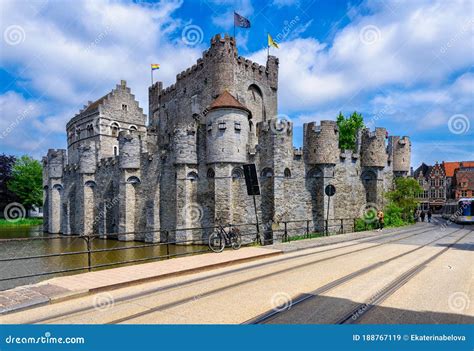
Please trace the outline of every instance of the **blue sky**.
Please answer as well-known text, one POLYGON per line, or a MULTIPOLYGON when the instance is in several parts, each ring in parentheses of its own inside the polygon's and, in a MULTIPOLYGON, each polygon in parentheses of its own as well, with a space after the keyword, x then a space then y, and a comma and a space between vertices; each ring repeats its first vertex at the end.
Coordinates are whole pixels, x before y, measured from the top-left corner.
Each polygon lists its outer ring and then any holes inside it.
POLYGON ((158 3, 147 1, 112 1, 2 0, 2 11, 0 15, 0 152, 18 155, 29 154, 39 159, 50 148, 65 148, 65 124, 87 101, 97 99, 112 89, 121 79, 125 79, 146 112, 150 63, 161 63, 161 70, 154 75, 168 86, 175 81, 176 74, 193 64, 207 47, 212 36, 217 33, 232 33, 233 10, 251 19, 252 29, 236 31, 239 54, 264 64, 266 53, 266 33, 270 32, 281 46, 271 52, 280 58, 279 113, 289 116, 295 124, 295 146, 302 146, 302 123, 324 119, 335 119, 339 111, 347 114, 355 110, 363 114, 366 124, 372 128, 376 125, 387 128, 391 135, 410 135, 413 143, 412 165, 445 160, 474 160, 474 6, 472 1, 367 1, 239 0, 163 1, 158 3), (185 39, 187 34, 196 34, 185 39))

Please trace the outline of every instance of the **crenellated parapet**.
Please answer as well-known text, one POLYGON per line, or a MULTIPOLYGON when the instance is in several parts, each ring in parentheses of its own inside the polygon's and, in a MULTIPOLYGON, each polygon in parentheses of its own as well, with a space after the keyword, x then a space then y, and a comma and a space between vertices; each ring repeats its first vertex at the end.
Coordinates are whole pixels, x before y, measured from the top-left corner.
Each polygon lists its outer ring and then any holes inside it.
POLYGON ((382 168, 387 166, 387 159, 386 142, 387 132, 385 128, 375 128, 375 131, 371 131, 367 128, 362 130, 361 143, 361 167, 378 167, 382 168))
POLYGON ((48 180, 52 178, 62 178, 63 174, 63 169, 67 162, 67 151, 63 149, 49 149, 47 155, 42 159, 43 163, 43 185, 47 185, 48 180))
POLYGON ((304 124, 304 151, 306 164, 335 164, 339 162, 339 157, 340 153, 339 146, 339 130, 336 122, 329 120, 323 120, 319 125, 315 122, 308 123, 304 124))

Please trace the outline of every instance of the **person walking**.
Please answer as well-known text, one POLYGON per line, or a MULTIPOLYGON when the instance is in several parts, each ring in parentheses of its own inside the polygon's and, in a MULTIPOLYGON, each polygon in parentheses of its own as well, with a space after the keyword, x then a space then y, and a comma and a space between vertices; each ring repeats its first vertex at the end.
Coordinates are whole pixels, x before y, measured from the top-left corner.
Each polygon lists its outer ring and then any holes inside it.
POLYGON ((382 230, 384 226, 384 214, 382 210, 381 210, 377 213, 378 223, 378 231, 382 231, 382 230))
POLYGON ((430 208, 427 213, 428 222, 431 223, 432 213, 430 208))
POLYGON ((424 222, 425 218, 425 211, 421 211, 420 218, 421 218, 421 222, 424 222))

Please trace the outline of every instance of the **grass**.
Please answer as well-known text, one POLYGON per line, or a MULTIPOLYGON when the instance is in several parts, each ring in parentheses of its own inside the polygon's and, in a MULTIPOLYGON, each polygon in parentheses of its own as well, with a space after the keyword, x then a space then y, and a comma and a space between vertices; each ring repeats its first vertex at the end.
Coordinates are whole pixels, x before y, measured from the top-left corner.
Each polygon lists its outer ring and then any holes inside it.
POLYGON ((290 236, 285 240, 283 241, 286 242, 301 240, 310 239, 315 238, 322 237, 325 235, 322 233, 310 233, 309 235, 303 234, 305 235, 290 236))
POLYGON ((5 219, 0 219, 0 227, 7 227, 26 226, 32 226, 41 225, 44 221, 40 218, 25 218, 17 221, 9 221, 5 219))

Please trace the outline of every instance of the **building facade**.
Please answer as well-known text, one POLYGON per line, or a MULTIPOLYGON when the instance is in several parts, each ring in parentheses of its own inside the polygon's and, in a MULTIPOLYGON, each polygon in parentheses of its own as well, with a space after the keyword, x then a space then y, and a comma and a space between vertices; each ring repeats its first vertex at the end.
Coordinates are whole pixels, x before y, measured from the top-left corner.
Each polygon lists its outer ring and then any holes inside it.
MULTIPOLYGON (((385 202, 383 194, 392 188, 394 176, 407 176, 410 170, 411 143, 408 137, 391 136, 387 140, 385 128, 359 130, 355 150, 341 150, 338 145, 339 131, 335 121, 305 123, 303 148, 293 148, 293 124, 278 116, 278 58, 269 55, 265 67, 238 55, 233 37, 216 35, 211 41, 211 46, 193 66, 177 75, 176 83, 164 89, 160 81, 149 88, 149 123, 124 80, 108 94, 87 106, 67 124, 68 150, 50 150, 44 159, 45 231, 66 234, 115 234, 121 240, 165 241, 174 240, 183 243, 204 241, 217 223, 255 223, 253 199, 247 195, 242 164, 256 163, 262 195, 257 198, 258 217, 265 224, 298 219, 309 220, 313 230, 320 230, 327 212, 330 219, 359 218, 367 206, 382 208, 385 202), (336 193, 329 205, 323 189, 329 184, 335 185, 336 193)), ((265 225, 263 230, 266 241, 271 243, 276 225, 265 225)))

